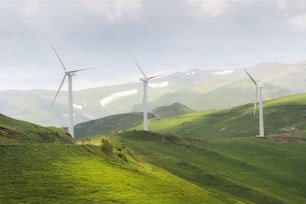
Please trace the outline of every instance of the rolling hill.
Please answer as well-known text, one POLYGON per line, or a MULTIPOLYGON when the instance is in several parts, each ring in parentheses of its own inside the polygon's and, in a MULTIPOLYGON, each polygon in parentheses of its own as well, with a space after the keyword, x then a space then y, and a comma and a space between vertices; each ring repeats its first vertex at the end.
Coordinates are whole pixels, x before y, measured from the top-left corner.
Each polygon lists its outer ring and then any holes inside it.
POLYGON ((268 101, 264 102, 265 122, 267 138, 256 138, 258 131, 258 116, 253 116, 253 105, 249 104, 227 110, 198 112, 180 116, 174 118, 154 119, 150 121, 150 127, 153 132, 144 132, 140 130, 121 133, 112 139, 129 148, 143 160, 166 170, 197 185, 215 192, 220 192, 237 198, 243 202, 250 203, 306 203, 306 181, 301 178, 305 178, 306 157, 306 94, 301 94, 268 101))
MULTIPOLYGON (((86 122, 78 124, 75 127, 75 138, 78 139, 86 137, 90 137, 114 132, 123 130, 140 125, 143 121, 143 113, 128 113, 124 114, 121 114, 109 116, 99 119, 86 122)), ((148 116, 150 118, 154 118, 153 114, 149 113, 148 116)))
POLYGON ((190 113, 195 112, 194 110, 180 103, 174 103, 168 106, 164 106, 153 109, 152 112, 155 116, 156 117, 162 118, 165 117, 175 117, 181 115, 187 114, 190 113))
POLYGON ((218 203, 239 202, 237 198, 230 196, 222 198, 220 195, 205 189, 174 175, 165 170, 145 162, 136 160, 137 156, 131 153, 128 148, 114 145, 110 153, 102 151, 100 147, 89 145, 78 145, 73 143, 67 135, 63 134, 61 130, 45 128, 25 122, 12 119, 1 115, 0 150, 1 157, 0 158, 0 203, 200 203, 204 202, 209 203, 218 203), (15 137, 7 139, 7 131, 13 136, 15 137), (57 134, 62 136, 61 140, 57 139, 57 134), (55 138, 50 142, 51 136, 55 138))
MULTIPOLYGON (((50 143, 43 141, 39 133, 52 130, 2 116, 1 123, 17 135, 14 144, 1 139, 0 150, 1 155, 0 178, 0 203, 7 203, 17 202, 26 203, 40 202, 49 203, 102 203, 250 203, 306 203, 305 195, 306 183, 304 179, 306 164, 306 116, 306 94, 301 94, 268 101, 264 103, 267 138, 256 138, 258 118, 253 116, 252 103, 226 110, 197 112, 171 118, 150 119, 150 128, 155 132, 146 132, 134 130, 123 132, 111 137, 113 148, 110 153, 103 152, 100 146, 101 138, 93 138, 86 143, 94 143, 99 146, 86 144, 80 145, 57 141, 50 143), (23 140, 24 136, 31 139, 23 140)), ((0 138, 6 137, 1 131, 0 138)))
POLYGON ((47 128, 26 122, 13 119, 1 114, 0 115, 0 144, 26 143, 66 143, 68 144, 73 142, 71 137, 67 135, 64 131, 56 128, 47 128))
MULTIPOLYGON (((91 137, 103 134, 113 133, 129 129, 136 126, 143 124, 143 113, 140 112, 136 113, 128 113, 109 116, 103 118, 82 123, 75 125, 75 139, 79 139, 87 137, 91 137)), ((172 117, 189 113, 193 112, 195 111, 180 103, 176 103, 171 105, 157 108, 153 110, 153 114, 149 112, 149 118, 160 117, 172 117)))

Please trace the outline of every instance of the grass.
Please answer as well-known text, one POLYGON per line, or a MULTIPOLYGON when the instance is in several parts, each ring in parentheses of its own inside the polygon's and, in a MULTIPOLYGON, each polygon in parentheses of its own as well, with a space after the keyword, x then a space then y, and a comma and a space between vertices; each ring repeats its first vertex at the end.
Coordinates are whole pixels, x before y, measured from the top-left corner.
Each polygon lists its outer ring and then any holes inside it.
POLYGON ((146 163, 125 163, 116 159, 104 157, 98 147, 90 146, 67 145, 59 144, 20 144, 18 145, 0 145, 1 162, 0 173, 0 203, 112 203, 220 203, 224 203, 221 199, 205 190, 153 165, 146 163))
POLYGON ((130 130, 108 137, 113 141, 114 150, 108 154, 102 152, 99 146, 101 142, 101 137, 89 138, 79 142, 84 145, 54 143, 49 144, 43 143, 37 144, 41 137, 39 133, 52 130, 34 126, 2 117, 3 122, 2 129, 6 129, 20 137, 13 145, 1 136, 4 145, 0 145, 0 203, 135 203, 306 203, 306 181, 303 179, 306 175, 306 145, 305 141, 306 135, 306 95, 297 95, 264 102, 266 138, 254 138, 258 131, 258 116, 254 117, 252 103, 228 110, 197 112, 173 118, 154 119, 150 121, 150 129, 155 132, 147 132, 140 131, 141 125, 130 130), (277 136, 281 138, 289 137, 295 139, 289 142, 285 140, 280 141, 274 141, 272 136, 277 136), (25 135, 26 140, 20 139, 25 135))
POLYGON ((264 203, 304 203, 306 199, 305 195, 306 183, 303 179, 306 175, 305 171, 300 171, 306 168, 306 144, 293 144, 281 143, 253 138, 225 138, 213 140, 209 140, 209 143, 199 140, 187 140, 169 139, 168 140, 163 137, 155 137, 150 135, 155 133, 132 132, 123 133, 120 137, 123 144, 131 148, 146 161, 165 169, 187 180, 226 197, 233 196, 245 202, 264 203))
POLYGON ((0 144, 9 143, 72 143, 72 140, 67 136, 65 132, 59 129, 51 127, 49 128, 43 127, 30 123, 18 120, 13 119, 0 114, 0 144))
MULTIPOLYGON (((258 116, 253 117, 253 105, 249 104, 227 110, 199 112, 171 118, 149 120, 150 130, 159 133, 144 133, 140 131, 130 131, 119 135, 121 142, 131 148, 146 161, 152 163, 196 184, 212 190, 219 194, 226 193, 247 202, 262 203, 306 203, 306 182, 304 181, 306 164, 306 145, 305 141, 306 135, 306 94, 300 95, 290 96, 265 102, 264 106, 266 138, 262 139, 254 138, 258 133, 258 116), (288 137, 294 140, 273 141, 273 136, 284 138, 288 137)), ((140 130, 141 126, 132 129, 140 130)))
POLYGON ((182 104, 178 103, 173 103, 173 104, 166 106, 159 107, 152 110, 152 111, 155 116, 159 118, 170 117, 175 117, 181 115, 187 114, 195 111, 188 107, 182 104))
MULTIPOLYGON (((248 104, 243 106, 238 107, 227 110, 201 112, 193 113, 177 117, 173 119, 167 119, 151 120, 149 124, 150 130, 167 134, 174 134, 183 137, 200 138, 201 140, 214 138, 256 136, 259 132, 258 123, 258 107, 254 118, 253 113, 253 104, 248 104)), ((264 111, 265 131, 267 135, 287 133, 290 134, 295 134, 290 129, 294 128, 300 137, 305 138, 306 134, 302 131, 306 129, 306 95, 297 95, 264 102, 264 111)), ((132 129, 142 130, 141 126, 132 129)))
MULTIPOLYGON (((138 112, 140 113, 130 113, 114 115, 103 118, 82 123, 76 125, 75 128, 75 138, 78 139, 95 136, 109 133, 127 129, 141 124, 143 120, 143 113, 138 112)), ((149 114, 149 118, 151 118, 154 116, 151 114, 149 114)))
POLYGON ((103 152, 98 142, 96 146, 90 145, 80 145, 74 144, 64 132, 55 128, 46 128, 0 115, 1 126, 0 137, 0 203, 200 203, 204 202, 209 203, 225 203, 223 198, 154 165, 148 163, 135 160, 128 148, 116 145, 116 143, 110 151, 103 152))

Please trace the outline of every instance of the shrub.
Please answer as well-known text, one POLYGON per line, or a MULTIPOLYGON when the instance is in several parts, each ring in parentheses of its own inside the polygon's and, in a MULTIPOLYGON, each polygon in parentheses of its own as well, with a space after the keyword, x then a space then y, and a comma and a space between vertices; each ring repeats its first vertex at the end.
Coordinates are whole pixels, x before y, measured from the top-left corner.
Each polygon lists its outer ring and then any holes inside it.
POLYGON ((105 138, 102 138, 101 143, 102 141, 101 148, 103 152, 109 154, 107 153, 112 153, 113 149, 113 146, 110 140, 105 138))
POLYGON ((125 154, 121 153, 118 153, 117 156, 122 160, 125 162, 129 162, 128 161, 125 154))

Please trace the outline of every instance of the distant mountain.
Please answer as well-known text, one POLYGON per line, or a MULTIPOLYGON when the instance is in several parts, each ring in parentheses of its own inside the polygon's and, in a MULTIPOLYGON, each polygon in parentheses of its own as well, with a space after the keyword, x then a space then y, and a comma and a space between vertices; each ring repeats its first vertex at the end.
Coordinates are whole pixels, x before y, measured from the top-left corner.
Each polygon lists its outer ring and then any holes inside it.
MULTIPOLYGON (((75 138, 78 139, 86 137, 95 136, 102 134, 123 130, 140 125, 143 121, 143 113, 137 112, 139 113, 131 113, 121 114, 109 116, 99 119, 86 122, 78 124, 75 127, 75 138)), ((153 118, 153 114, 149 113, 149 118, 153 118)))
POLYGON ((159 118, 166 117, 174 117, 190 113, 195 112, 194 110, 180 103, 175 103, 168 106, 164 106, 153 109, 152 112, 155 116, 156 117, 161 117, 159 118))
POLYGON ((72 143, 72 138, 63 131, 59 129, 55 128, 47 128, 26 122, 13 119, 0 114, 0 144, 24 143, 72 143))
MULTIPOLYGON (((166 106, 176 103, 181 103, 197 111, 213 109, 222 109, 253 102, 255 97, 255 87, 249 79, 242 69, 226 70, 211 70, 191 69, 184 72, 178 72, 155 79, 150 82, 148 88, 148 95, 149 111, 161 106, 166 106)), ((112 115, 130 112, 142 112, 142 84, 138 82, 90 89, 74 92, 74 99, 75 123, 80 123, 112 115)), ((49 108, 56 91, 40 90, 20 91, 14 90, 0 91, 0 112, 12 117, 42 125, 51 126, 67 126, 67 92, 60 93, 57 100, 52 109, 49 108)), ((306 71, 300 65, 304 63, 290 64, 268 63, 249 67, 247 69, 257 81, 264 80, 264 97, 265 100, 287 95, 306 92, 306 71)))

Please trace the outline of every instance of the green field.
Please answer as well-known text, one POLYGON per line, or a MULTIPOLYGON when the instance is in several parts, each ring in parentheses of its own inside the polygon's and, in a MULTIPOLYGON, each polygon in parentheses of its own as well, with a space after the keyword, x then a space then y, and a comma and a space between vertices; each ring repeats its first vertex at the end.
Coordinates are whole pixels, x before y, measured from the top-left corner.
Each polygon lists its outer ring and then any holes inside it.
POLYGON ((88 138, 79 141, 79 145, 75 144, 61 131, 54 128, 45 128, 18 121, 1 116, 0 149, 0 203, 293 203, 306 203, 306 147, 306 95, 302 94, 264 102, 266 138, 256 138, 258 131, 258 116, 254 117, 252 104, 225 110, 198 112, 171 118, 150 119, 150 132, 142 132, 142 125, 107 136, 112 142, 113 147, 110 152, 106 152, 101 149, 101 137, 88 138))
POLYGON ((55 144, 35 144, 31 145, 27 144, 25 145, 0 145, 1 160, 0 181, 0 203, 198 203, 202 202, 215 203, 222 203, 222 200, 201 188, 150 164, 133 162, 125 163, 114 158, 109 158, 101 154, 96 147, 90 146, 67 145, 55 144))
POLYGON ((172 119, 150 120, 150 129, 154 132, 146 133, 139 131, 142 127, 132 128, 139 130, 120 134, 116 140, 131 148, 145 160, 205 188, 228 193, 247 202, 262 203, 306 203, 306 181, 303 179, 306 175, 306 146, 305 141, 306 137, 306 95, 301 94, 265 102, 265 120, 266 138, 256 138, 258 131, 258 116, 254 117, 252 104, 239 107, 228 110, 201 112, 189 114, 172 119))
POLYGON ((275 142, 262 139, 250 138, 242 138, 220 139, 206 141, 187 139, 181 140, 172 136, 159 135, 154 133, 129 132, 121 135, 119 139, 121 143, 133 149, 144 160, 167 170, 174 174, 212 191, 227 193, 237 197, 245 202, 264 203, 304 203, 306 199, 305 195, 306 183, 304 179, 306 172, 302 170, 306 168, 306 144, 291 144, 275 142))
POLYGON ((200 203, 204 202, 211 203, 227 203, 228 200, 235 199, 231 197, 227 198, 223 198, 216 194, 208 191, 169 172, 154 165, 141 161, 136 160, 137 156, 133 155, 126 147, 119 146, 115 146, 108 152, 102 151, 101 147, 90 145, 81 145, 73 144, 69 137, 60 130, 53 128, 45 128, 32 124, 12 119, 1 115, 0 150, 0 203, 200 203), (57 139, 60 135, 61 140, 57 139))

